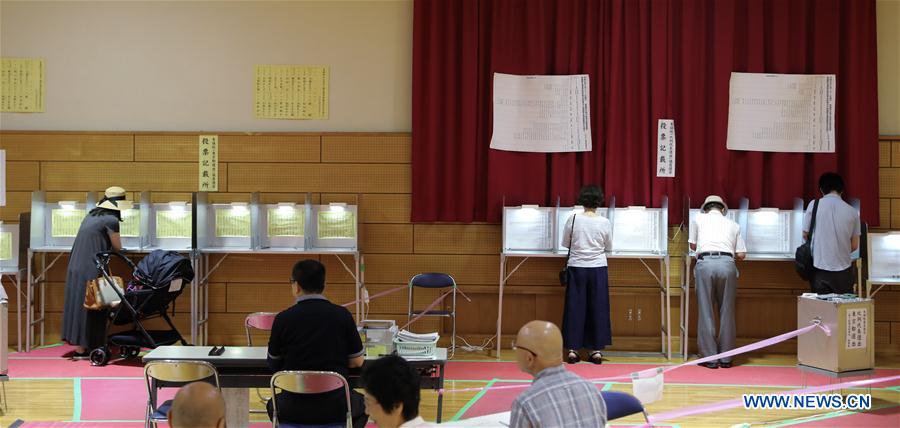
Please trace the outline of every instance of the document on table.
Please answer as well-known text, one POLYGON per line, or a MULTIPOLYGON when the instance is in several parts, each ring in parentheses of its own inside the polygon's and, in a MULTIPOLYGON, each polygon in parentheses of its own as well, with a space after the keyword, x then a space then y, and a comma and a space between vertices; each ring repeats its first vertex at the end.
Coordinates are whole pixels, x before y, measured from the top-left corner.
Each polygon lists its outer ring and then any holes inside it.
POLYGON ((351 211, 320 211, 318 215, 317 233, 318 239, 353 239, 356 235, 356 226, 354 213, 351 211))
POLYGON ((254 102, 254 109, 255 117, 259 119, 328 119, 329 81, 329 70, 327 66, 265 65, 257 65, 255 69, 254 102))
POLYGON ((51 237, 55 238, 60 237, 75 237, 86 214, 85 210, 77 209, 53 209, 51 213, 51 237))
POLYGON ((494 73, 493 88, 493 131, 490 148, 499 150, 529 152, 586 152, 592 149, 590 122, 589 80, 588 75, 571 75, 549 76, 530 75, 526 76, 494 73))
POLYGON ((192 215, 190 212, 170 211, 157 211, 156 220, 156 234, 157 238, 191 238, 192 234, 192 215))
POLYGON ((802 75, 747 73, 732 73, 730 82, 727 145, 728 150, 739 150, 777 152, 823 152, 830 153, 835 151, 835 131, 834 124, 836 75, 802 75))
POLYGON ((291 208, 287 210, 279 208, 269 208, 267 216, 268 222, 267 229, 269 237, 304 237, 305 213, 301 210, 291 208))
POLYGON ((529 208, 506 210, 505 249, 523 251, 531 250, 540 251, 548 251, 553 249, 552 238, 552 211, 529 208))
POLYGON ((120 224, 120 237, 140 237, 140 228, 141 214, 139 210, 135 209, 129 209, 121 212, 123 221, 120 224))
POLYGON ((215 229, 216 237, 234 237, 243 238, 250 237, 251 222, 250 213, 246 210, 238 212, 231 208, 223 208, 219 209, 215 209, 216 216, 215 221, 215 229))

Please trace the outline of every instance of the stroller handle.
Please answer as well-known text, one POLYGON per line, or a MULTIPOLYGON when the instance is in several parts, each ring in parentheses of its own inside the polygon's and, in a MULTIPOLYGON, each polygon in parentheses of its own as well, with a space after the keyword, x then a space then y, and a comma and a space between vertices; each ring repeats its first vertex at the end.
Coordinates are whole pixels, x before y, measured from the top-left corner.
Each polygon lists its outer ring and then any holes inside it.
POLYGON ((95 261, 98 268, 102 268, 102 266, 108 265, 111 256, 115 256, 124 261, 133 271, 137 270, 137 266, 127 257, 120 253, 116 251, 105 251, 96 253, 95 257, 95 261))

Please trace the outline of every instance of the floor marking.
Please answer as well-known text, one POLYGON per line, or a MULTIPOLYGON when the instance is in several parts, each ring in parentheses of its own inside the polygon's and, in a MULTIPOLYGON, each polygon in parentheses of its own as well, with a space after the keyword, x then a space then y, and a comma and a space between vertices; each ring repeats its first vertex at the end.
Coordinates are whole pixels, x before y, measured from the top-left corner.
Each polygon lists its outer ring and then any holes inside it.
POLYGON ((465 413, 471 407, 481 398, 488 392, 488 388, 493 385, 496 381, 496 379, 492 379, 486 384, 485 388, 480 391, 473 397, 461 408, 457 412, 449 421, 456 421, 460 419, 465 413))

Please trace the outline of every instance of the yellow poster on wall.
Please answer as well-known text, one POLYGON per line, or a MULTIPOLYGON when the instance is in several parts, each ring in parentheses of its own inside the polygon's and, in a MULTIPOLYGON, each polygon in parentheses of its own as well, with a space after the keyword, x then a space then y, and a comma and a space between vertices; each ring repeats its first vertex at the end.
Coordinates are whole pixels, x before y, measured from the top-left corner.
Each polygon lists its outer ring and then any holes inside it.
POLYGON ((2 58, 0 69, 0 111, 7 112, 45 112, 44 102, 45 84, 44 63, 43 59, 23 58, 2 58))
POLYGON ((329 70, 327 66, 262 65, 256 65, 255 70, 254 95, 254 111, 256 119, 328 119, 329 79, 329 70))
POLYGON ((199 191, 212 192, 218 191, 218 135, 200 135, 198 141, 199 153, 199 191))
POLYGON ((86 211, 79 209, 51 209, 51 237, 55 238, 76 237, 82 221, 86 215, 86 211))

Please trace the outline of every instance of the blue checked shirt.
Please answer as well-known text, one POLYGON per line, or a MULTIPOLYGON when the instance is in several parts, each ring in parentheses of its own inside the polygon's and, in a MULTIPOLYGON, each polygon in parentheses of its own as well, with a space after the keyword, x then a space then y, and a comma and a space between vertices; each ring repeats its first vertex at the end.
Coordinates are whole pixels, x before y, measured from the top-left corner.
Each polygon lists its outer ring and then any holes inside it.
POLYGON ((544 369, 535 376, 534 383, 514 400, 511 412, 510 428, 541 427, 545 428, 560 427, 604 427, 607 419, 606 406, 598 390, 593 384, 573 373, 568 372, 563 365, 544 369))

